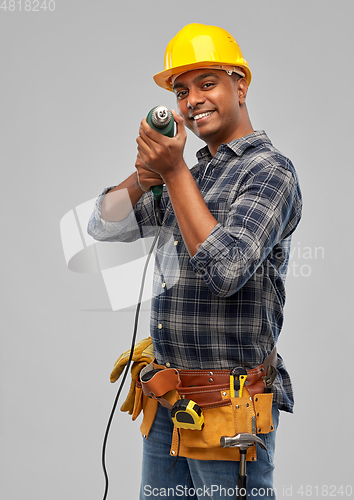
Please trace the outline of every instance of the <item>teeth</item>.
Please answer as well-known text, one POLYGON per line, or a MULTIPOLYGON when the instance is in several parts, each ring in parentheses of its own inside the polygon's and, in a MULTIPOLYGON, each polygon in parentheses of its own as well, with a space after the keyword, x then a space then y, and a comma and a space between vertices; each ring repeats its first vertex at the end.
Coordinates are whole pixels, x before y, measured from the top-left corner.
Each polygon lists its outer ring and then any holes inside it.
POLYGON ((194 116, 194 118, 193 116, 194 120, 198 120, 204 117, 208 116, 212 114, 212 112, 205 112, 207 113, 202 113, 194 116))

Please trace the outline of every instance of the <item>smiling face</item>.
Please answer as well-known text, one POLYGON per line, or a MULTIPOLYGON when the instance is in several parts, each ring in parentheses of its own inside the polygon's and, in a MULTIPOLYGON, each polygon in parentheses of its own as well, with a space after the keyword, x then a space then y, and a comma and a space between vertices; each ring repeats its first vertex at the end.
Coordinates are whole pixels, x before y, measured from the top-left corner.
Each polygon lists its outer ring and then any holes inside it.
POLYGON ((215 70, 211 68, 188 71, 177 77, 174 82, 173 89, 177 99, 179 111, 184 120, 185 124, 193 133, 206 142, 213 157, 219 145, 253 132, 246 108, 245 101, 248 86, 245 80, 234 75, 230 76, 223 70, 215 70))

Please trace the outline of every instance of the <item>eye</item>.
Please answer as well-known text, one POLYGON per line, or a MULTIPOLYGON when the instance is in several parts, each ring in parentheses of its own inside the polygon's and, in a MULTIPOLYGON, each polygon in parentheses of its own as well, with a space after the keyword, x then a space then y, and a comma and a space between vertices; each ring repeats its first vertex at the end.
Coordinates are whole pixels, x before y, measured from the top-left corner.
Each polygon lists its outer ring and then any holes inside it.
POLYGON ((207 90, 214 86, 216 84, 213 82, 207 82, 203 84, 201 88, 207 90))
POLYGON ((175 93, 178 100, 182 100, 183 99, 188 95, 188 91, 186 90, 182 90, 180 91, 176 91, 175 93))

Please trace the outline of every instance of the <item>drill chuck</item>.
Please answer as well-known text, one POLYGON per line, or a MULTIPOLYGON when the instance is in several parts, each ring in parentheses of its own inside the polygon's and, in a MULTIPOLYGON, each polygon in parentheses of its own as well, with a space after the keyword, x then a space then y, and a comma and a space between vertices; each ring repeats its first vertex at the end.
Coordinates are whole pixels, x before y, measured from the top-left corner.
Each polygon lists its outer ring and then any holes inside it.
POLYGON ((150 110, 147 116, 147 121, 150 126, 157 131, 163 135, 170 137, 174 137, 174 121, 172 113, 170 109, 164 106, 157 106, 150 110))
POLYGON ((163 106, 157 106, 152 110, 151 119, 152 122, 155 127, 161 129, 168 125, 173 117, 172 113, 167 107, 163 106))

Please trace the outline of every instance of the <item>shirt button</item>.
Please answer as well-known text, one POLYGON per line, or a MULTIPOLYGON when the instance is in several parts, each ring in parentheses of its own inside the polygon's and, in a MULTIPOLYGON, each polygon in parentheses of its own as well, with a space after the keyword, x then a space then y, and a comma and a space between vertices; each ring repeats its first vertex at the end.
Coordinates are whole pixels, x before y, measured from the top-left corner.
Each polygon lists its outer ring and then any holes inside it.
POLYGON ((177 246, 178 245, 178 241, 176 241, 178 240, 174 241, 174 245, 177 246))
POLYGON ((166 367, 169 368, 170 367, 170 363, 168 362, 166 362, 166 367))
POLYGON ((160 324, 162 323, 158 324, 158 329, 162 329, 162 324, 160 324))
POLYGON ((166 282, 162 283, 162 288, 165 288, 166 287, 166 283, 164 283, 166 282))

